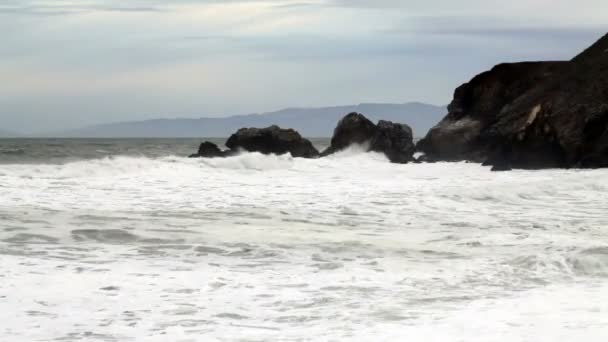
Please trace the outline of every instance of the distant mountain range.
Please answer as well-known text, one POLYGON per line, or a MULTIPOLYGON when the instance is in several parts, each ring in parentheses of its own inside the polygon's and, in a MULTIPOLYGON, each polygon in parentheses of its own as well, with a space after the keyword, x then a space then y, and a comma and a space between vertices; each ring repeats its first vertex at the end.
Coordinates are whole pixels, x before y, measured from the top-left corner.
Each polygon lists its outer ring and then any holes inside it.
POLYGON ((338 121, 346 114, 352 112, 359 112, 364 114, 374 122, 381 119, 408 124, 413 128, 415 137, 421 137, 447 113, 446 108, 422 103, 406 103, 404 104, 366 104, 318 108, 289 108, 274 112, 215 118, 185 119, 160 119, 130 122, 122 122, 98 125, 70 131, 52 134, 59 137, 105 137, 109 138, 142 137, 226 137, 243 127, 264 127, 275 124, 285 128, 294 128, 307 137, 330 137, 338 121))

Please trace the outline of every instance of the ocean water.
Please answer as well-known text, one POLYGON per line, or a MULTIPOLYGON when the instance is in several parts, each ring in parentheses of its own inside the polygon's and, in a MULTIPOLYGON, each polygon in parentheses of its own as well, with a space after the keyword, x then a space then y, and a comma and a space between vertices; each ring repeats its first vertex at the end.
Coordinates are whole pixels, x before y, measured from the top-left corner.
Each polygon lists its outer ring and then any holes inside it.
POLYGON ((394 165, 378 154, 364 153, 356 147, 325 159, 311 160, 251 153, 223 159, 188 159, 183 157, 195 151, 199 140, 54 140, 0 140, 0 341, 467 341, 569 341, 604 342, 608 340, 608 170, 555 170, 494 173, 477 164, 453 163, 394 165))

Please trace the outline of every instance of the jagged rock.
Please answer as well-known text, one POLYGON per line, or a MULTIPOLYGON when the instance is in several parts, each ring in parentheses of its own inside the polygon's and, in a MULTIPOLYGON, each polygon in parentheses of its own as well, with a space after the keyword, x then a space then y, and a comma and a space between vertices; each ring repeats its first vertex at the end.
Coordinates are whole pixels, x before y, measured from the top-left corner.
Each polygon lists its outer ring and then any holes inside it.
POLYGON ((257 128, 244 128, 240 129, 228 139, 225 146, 235 151, 241 149, 251 152, 259 152, 265 154, 280 154, 291 153, 292 157, 313 158, 318 157, 319 153, 310 141, 304 138, 296 131, 292 129, 282 129, 275 125, 261 129, 257 128))
POLYGON ((350 113, 340 120, 334 131, 330 146, 322 153, 323 157, 329 155, 344 149, 353 144, 360 144, 367 147, 369 151, 384 153, 392 163, 406 163, 414 160, 413 156, 415 148, 413 141, 412 131, 409 126, 402 124, 394 123, 387 121, 380 121, 377 126, 360 113, 350 113))
POLYGON ((488 140, 492 139, 492 127, 498 119, 502 111, 507 110, 511 102, 518 98, 528 90, 563 68, 566 63, 562 62, 532 62, 528 63, 502 64, 475 77, 469 82, 456 89, 454 95, 454 99, 448 107, 449 114, 437 125, 430 130, 424 139, 420 140, 417 145, 417 149, 425 153, 428 157, 436 160, 451 161, 469 160, 482 162, 488 157, 488 140))
POLYGON ((414 161, 413 155, 415 151, 415 146, 413 142, 413 136, 412 129, 407 125, 381 120, 377 126, 377 130, 373 139, 372 140, 370 148, 373 151, 383 153, 387 156, 390 161, 394 163, 405 163, 414 161))
POLYGON ((191 158, 198 158, 202 157, 207 158, 222 157, 226 156, 226 152, 222 151, 217 145, 211 142, 206 141, 202 143, 201 143, 199 147, 198 153, 188 156, 191 158))
POLYGON ((453 102, 449 108, 449 114, 418 143, 417 148, 433 158, 440 160, 457 160, 484 161, 492 165, 509 165, 514 168, 533 169, 559 167, 608 167, 608 34, 591 47, 569 62, 542 62, 507 64, 500 65, 488 72, 481 74, 456 90, 453 102))
POLYGON ((354 144, 369 144, 375 136, 378 130, 377 126, 363 115, 362 114, 353 112, 348 114, 338 122, 333 134, 330 146, 321 154, 324 156, 329 155, 342 150, 354 144))

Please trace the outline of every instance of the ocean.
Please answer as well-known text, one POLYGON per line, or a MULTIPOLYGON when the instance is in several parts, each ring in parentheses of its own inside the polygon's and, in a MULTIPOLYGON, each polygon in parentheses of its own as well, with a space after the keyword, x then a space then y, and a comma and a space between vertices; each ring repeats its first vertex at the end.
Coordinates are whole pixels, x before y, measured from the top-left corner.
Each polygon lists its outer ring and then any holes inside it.
MULTIPOLYGON (((486 167, 470 163, 390 164, 384 156, 354 147, 330 157, 313 160, 249 153, 223 159, 189 159, 184 157, 195 152, 201 139, 0 139, 0 341, 407 341, 552 342, 569 341, 604 342, 608 340, 608 170, 552 170, 493 173, 486 167)), ((328 144, 327 138, 313 140, 321 148, 328 144)))

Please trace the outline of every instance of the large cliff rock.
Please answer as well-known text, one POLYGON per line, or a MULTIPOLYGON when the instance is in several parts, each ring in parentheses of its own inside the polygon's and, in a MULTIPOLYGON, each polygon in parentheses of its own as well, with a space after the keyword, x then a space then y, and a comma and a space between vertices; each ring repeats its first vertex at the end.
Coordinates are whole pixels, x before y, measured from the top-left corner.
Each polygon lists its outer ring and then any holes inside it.
POLYGON ((330 146, 322 153, 323 157, 329 155, 344 149, 353 144, 359 144, 367 146, 369 151, 373 151, 385 154, 390 161, 394 163, 405 163, 413 161, 413 155, 415 151, 415 146, 413 140, 412 130, 409 126, 382 120, 376 125, 360 113, 350 113, 339 121, 334 131, 330 146))
POLYGON ((457 89, 449 109, 449 114, 418 143, 417 148, 426 153, 428 158, 436 160, 467 160, 481 162, 505 168, 511 167, 532 169, 554 167, 608 167, 608 34, 587 50, 569 62, 535 62, 498 65, 490 71, 481 74, 457 89))
POLYGON ((313 158, 318 157, 319 153, 310 141, 304 138, 296 131, 292 129, 282 129, 275 125, 261 129, 257 128, 244 128, 240 129, 227 140, 226 146, 234 151, 242 149, 251 152, 259 152, 265 154, 280 154, 291 153, 292 157, 313 158))
POLYGON ((489 135, 492 128, 497 122, 503 112, 508 110, 511 103, 534 87, 550 78, 563 69, 567 62, 529 62, 527 63, 501 64, 488 71, 481 74, 456 89, 453 100, 448 107, 449 114, 437 125, 430 130, 424 139, 418 142, 417 148, 425 153, 432 159, 452 161, 463 160, 479 161, 483 162, 488 156, 488 141, 483 140, 489 135))

